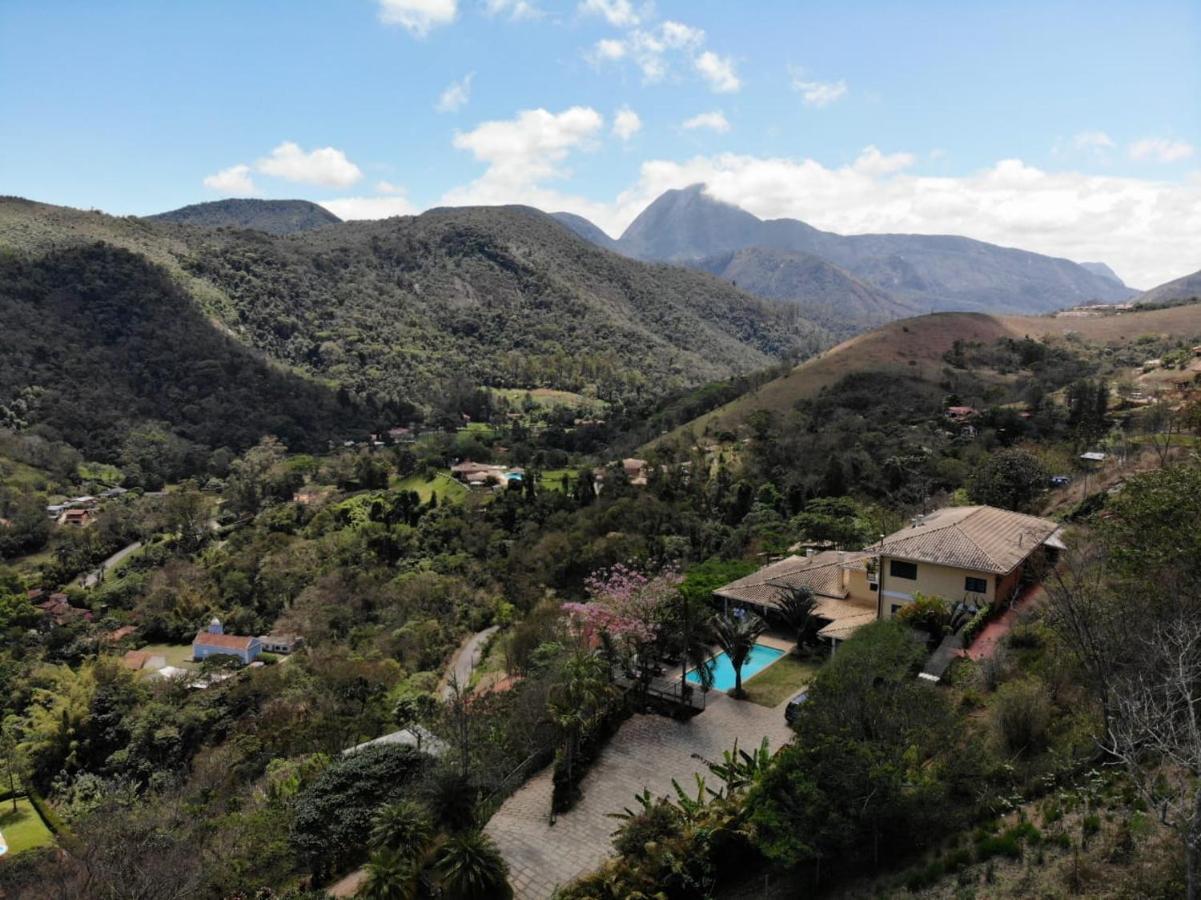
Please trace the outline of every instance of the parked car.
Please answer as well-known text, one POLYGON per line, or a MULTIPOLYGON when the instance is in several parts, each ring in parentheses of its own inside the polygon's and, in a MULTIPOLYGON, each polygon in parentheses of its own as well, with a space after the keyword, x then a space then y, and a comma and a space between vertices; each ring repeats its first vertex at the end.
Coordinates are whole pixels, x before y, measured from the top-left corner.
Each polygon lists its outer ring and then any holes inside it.
POLYGON ((1052 487, 1064 487, 1071 483, 1071 477, 1067 475, 1052 475, 1049 480, 1052 487))
POLYGON ((790 724, 794 724, 799 715, 801 708, 808 698, 807 691, 801 691, 790 699, 785 709, 785 715, 786 721, 790 724))

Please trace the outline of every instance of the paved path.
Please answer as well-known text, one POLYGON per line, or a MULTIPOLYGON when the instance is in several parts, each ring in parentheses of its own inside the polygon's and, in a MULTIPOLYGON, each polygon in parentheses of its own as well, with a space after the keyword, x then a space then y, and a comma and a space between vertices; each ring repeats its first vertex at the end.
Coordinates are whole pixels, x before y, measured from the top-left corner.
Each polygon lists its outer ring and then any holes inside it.
POLYGON ((675 795, 670 781, 675 777, 685 790, 695 790, 694 772, 710 776, 703 762, 693 757, 694 753, 716 762, 737 738, 741 749, 756 746, 766 736, 774 750, 791 737, 780 706, 773 709, 711 693, 706 710, 685 723, 654 715, 634 715, 614 736, 582 783, 583 798, 572 811, 559 816, 555 825, 548 825, 552 786, 552 769, 542 771, 509 798, 484 829, 496 842, 508 864, 517 900, 546 900, 556 887, 598 867, 612 852, 611 837, 619 822, 607 815, 635 805, 635 795, 648 787, 654 795, 675 795))
POLYGON ((459 686, 465 689, 469 685, 472 672, 482 661, 483 648, 488 639, 498 630, 498 626, 492 626, 465 639, 453 657, 443 679, 441 694, 444 699, 449 699, 452 693, 451 686, 452 676, 457 679, 459 686))
POLYGON ((96 586, 105 572, 109 571, 129 555, 140 549, 143 545, 141 541, 135 541, 119 550, 101 563, 99 567, 83 576, 81 580, 84 587, 89 589, 96 586))
POLYGON ((963 651, 963 655, 974 661, 990 658, 995 654, 1001 642, 1012 629, 1021 613, 1041 600, 1045 596, 1041 585, 1035 584, 1027 587, 1024 591, 1003 614, 985 626, 977 636, 970 646, 963 651))
POLYGON ((335 898, 350 898, 356 895, 366 879, 367 873, 365 868, 360 867, 325 889, 326 894, 335 898))

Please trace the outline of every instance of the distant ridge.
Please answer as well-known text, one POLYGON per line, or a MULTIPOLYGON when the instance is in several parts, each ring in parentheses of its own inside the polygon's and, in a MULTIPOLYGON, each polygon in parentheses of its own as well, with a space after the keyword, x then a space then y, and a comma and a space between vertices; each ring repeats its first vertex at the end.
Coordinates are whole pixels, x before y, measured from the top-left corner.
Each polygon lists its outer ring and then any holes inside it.
POLYGON ((342 222, 337 216, 317 204, 302 200, 229 199, 190 205, 171 211, 144 217, 150 220, 210 228, 225 227, 252 229, 276 235, 286 235, 342 222))
MULTIPOLYGON (((842 269, 860 282, 911 310, 1043 313, 1088 302, 1114 303, 1130 299, 1136 292, 1126 287, 1108 267, 1096 262, 1087 267, 1067 260, 951 235, 885 234, 842 235, 820 230, 796 219, 762 220, 737 206, 711 197, 702 183, 665 192, 637 216, 616 243, 616 250, 636 259, 713 267, 700 261, 753 248, 763 251, 814 255, 842 269)), ((741 285, 758 294, 754 284, 774 283, 773 271, 752 272, 754 260, 743 259, 741 285)), ((764 252, 759 260, 770 268, 779 265, 780 257, 764 252)), ((779 292, 762 296, 782 297, 779 292)))
POLYGON ((557 212, 549 214, 580 237, 598 246, 615 252, 619 252, 618 242, 612 238, 596 225, 584 217, 568 212, 557 212))
POLYGON ((1143 293, 1136 298, 1136 302, 1150 304, 1161 304, 1173 301, 1180 301, 1196 299, 1201 299, 1201 270, 1158 286, 1143 293))
POLYGON ((1109 266, 1102 262, 1082 262, 1078 264, 1083 268, 1093 273, 1110 279, 1120 285, 1127 287, 1122 280, 1109 266))

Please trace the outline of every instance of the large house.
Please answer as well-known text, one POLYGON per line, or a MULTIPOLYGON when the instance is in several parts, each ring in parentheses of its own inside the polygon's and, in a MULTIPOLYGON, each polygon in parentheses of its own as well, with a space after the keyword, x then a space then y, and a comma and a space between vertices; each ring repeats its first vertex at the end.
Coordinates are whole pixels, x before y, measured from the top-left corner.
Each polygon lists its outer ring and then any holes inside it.
POLYGON ((786 558, 724 586, 714 593, 726 603, 750 607, 770 617, 789 587, 807 587, 816 598, 816 614, 827 622, 818 635, 836 645, 865 623, 893 617, 919 594, 938 597, 973 608, 1011 600, 1039 561, 1063 548, 1057 523, 1050 520, 986 506, 950 507, 913 520, 910 526, 888 536, 866 550, 851 552, 829 550, 786 558))
POLYGON ((243 663, 248 664, 256 659, 262 651, 261 640, 257 637, 225 634, 220 620, 214 617, 207 629, 198 633, 193 641, 193 660, 200 661, 216 655, 226 655, 238 657, 243 663))

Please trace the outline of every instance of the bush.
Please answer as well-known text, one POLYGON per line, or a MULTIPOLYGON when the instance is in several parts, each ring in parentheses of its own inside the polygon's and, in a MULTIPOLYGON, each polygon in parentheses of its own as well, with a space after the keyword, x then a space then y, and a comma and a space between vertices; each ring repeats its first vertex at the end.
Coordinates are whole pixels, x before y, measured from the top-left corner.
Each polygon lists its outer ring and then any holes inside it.
POLYGON ((1045 687, 1041 682, 1033 679, 1027 679, 1006 684, 999 688, 993 704, 993 716, 1000 740, 1008 752, 1024 755, 1034 755, 1046 748, 1052 711, 1045 687))
POLYGON ((682 819, 680 812, 673 804, 664 799, 660 799, 625 821, 613 840, 614 848, 624 857, 639 858, 648 854, 648 845, 658 843, 675 834, 680 830, 682 819))
POLYGON ((605 745, 631 713, 630 705, 623 700, 614 704, 587 733, 581 736, 574 760, 569 774, 564 753, 556 753, 553 775, 552 810, 556 813, 565 812, 571 809, 581 796, 578 787, 605 745))
POLYGON ((928 634, 931 640, 939 640, 945 632, 950 620, 950 612, 947 602, 939 597, 923 595, 918 593, 912 602, 904 606, 897 615, 898 619, 911 627, 928 634))
POLYGON ((429 758, 404 745, 381 744, 364 748, 349 756, 338 759, 316 778, 312 785, 296 796, 290 840, 298 854, 317 875, 325 875, 361 857, 371 830, 373 815, 382 804, 406 798, 413 781, 425 770, 429 758))

